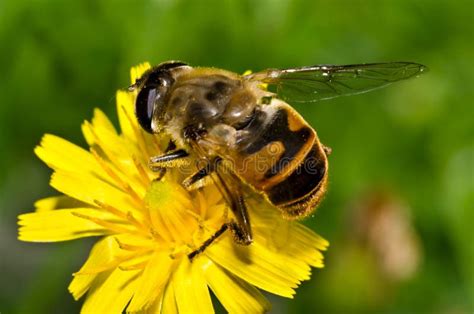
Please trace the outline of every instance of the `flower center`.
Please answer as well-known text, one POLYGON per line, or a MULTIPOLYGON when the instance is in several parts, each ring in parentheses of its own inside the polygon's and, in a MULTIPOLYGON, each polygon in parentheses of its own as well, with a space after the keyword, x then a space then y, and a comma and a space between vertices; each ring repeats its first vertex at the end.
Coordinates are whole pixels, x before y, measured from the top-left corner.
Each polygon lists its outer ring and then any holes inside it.
POLYGON ((204 197, 195 197, 199 192, 189 192, 180 185, 165 178, 161 180, 151 182, 144 199, 144 203, 151 222, 150 230, 157 241, 171 249, 173 255, 188 254, 198 248, 201 244, 205 240, 216 231, 215 227, 210 225, 206 220, 206 215, 207 203, 204 197))

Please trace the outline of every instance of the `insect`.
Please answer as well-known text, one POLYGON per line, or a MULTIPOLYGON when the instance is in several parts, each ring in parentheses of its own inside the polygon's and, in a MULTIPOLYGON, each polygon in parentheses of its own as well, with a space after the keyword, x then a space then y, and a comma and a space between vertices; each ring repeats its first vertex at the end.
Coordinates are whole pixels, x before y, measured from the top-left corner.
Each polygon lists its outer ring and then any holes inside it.
POLYGON ((237 243, 244 245, 252 244, 252 231, 243 191, 243 186, 248 186, 262 195, 288 218, 299 218, 310 214, 325 194, 328 175, 328 155, 331 151, 321 143, 315 130, 287 103, 309 103, 340 96, 362 93, 416 76, 427 70, 425 66, 416 63, 402 62, 347 65, 321 65, 287 69, 270 69, 247 75, 241 75, 221 69, 193 67, 178 61, 168 61, 148 70, 128 89, 137 91, 135 110, 139 124, 146 131, 153 134, 164 132, 170 136, 171 141, 164 155, 151 157, 150 165, 155 171, 163 173, 164 169, 177 164, 182 158, 197 158, 202 165, 197 171, 183 181, 183 186, 190 189, 209 177, 215 182, 231 210, 234 216, 199 248, 188 255, 190 259, 200 253, 227 229, 231 230, 237 243))

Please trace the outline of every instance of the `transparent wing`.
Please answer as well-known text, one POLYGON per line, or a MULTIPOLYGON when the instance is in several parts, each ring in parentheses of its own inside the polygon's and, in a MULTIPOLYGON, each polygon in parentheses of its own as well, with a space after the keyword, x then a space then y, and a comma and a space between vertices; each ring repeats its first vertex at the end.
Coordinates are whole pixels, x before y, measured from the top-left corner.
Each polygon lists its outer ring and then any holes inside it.
POLYGON ((269 89, 277 94, 279 98, 291 102, 312 102, 342 96, 357 94, 366 92, 383 87, 395 82, 417 76, 427 71, 427 67, 421 64, 406 62, 393 62, 389 63, 379 63, 347 65, 320 65, 289 69, 280 70, 276 69, 271 69, 244 76, 247 80, 258 81, 269 85, 269 89))

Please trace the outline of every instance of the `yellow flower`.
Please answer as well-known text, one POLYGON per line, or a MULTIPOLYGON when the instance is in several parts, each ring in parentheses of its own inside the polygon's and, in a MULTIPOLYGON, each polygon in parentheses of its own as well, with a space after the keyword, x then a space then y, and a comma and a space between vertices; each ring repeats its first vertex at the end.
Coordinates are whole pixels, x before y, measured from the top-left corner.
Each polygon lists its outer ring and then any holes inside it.
MULTIPOLYGON (((323 267, 321 250, 325 250, 328 243, 303 225, 282 219, 280 213, 255 195, 249 199, 254 241, 250 246, 234 245, 231 233, 227 231, 190 262, 188 256, 225 223, 226 204, 216 188, 211 184, 194 191, 187 191, 181 186, 182 172, 170 169, 161 180, 155 180, 158 174, 148 169, 149 157, 161 154, 168 139, 147 134, 139 128, 133 113, 136 94, 124 91, 117 91, 117 108, 121 132, 117 132, 112 124, 101 111, 95 110, 92 121, 83 123, 82 131, 91 150, 85 150, 61 138, 46 134, 34 152, 54 171, 49 184, 64 195, 42 199, 35 203, 36 212, 19 215, 19 240, 35 242, 56 242, 92 236, 101 236, 84 265, 75 275, 68 288, 76 300, 88 293, 82 309, 84 313, 154 312, 159 313, 203 313, 214 312, 208 287, 230 313, 266 312, 270 305, 257 288, 285 297, 292 298, 299 283, 310 278, 311 267, 323 267)), ((148 68, 148 63, 132 69, 132 83, 148 68)))

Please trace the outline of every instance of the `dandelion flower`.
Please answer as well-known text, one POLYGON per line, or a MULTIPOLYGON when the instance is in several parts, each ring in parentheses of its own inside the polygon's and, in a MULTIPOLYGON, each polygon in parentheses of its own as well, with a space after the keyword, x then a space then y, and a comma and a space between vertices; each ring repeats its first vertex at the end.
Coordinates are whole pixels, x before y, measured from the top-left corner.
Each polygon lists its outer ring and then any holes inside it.
MULTIPOLYGON (((310 279, 311 267, 323 267, 321 251, 326 249, 328 243, 309 229, 298 223, 282 219, 280 213, 262 200, 249 201, 254 241, 250 246, 240 246, 234 243, 230 232, 225 232, 200 254, 190 261, 187 255, 195 250, 221 227, 225 220, 226 204, 216 187, 211 184, 192 192, 182 188, 179 170, 170 169, 160 180, 156 180, 158 174, 148 169, 149 157, 161 154, 168 139, 143 132, 134 118, 134 101, 136 94, 124 91, 117 91, 117 108, 121 132, 117 132, 113 125, 101 111, 96 109, 92 121, 83 123, 82 130, 89 147, 89 152, 55 135, 45 135, 34 153, 53 170, 50 185, 63 195, 41 199, 35 203, 36 212, 19 215, 19 240, 34 242, 57 242, 93 236, 101 237, 93 247, 87 260, 79 271, 74 274, 69 290, 75 299, 85 296, 82 313, 106 313, 139 312, 162 313, 212 313, 213 309, 209 288, 228 312, 236 313, 255 313, 269 311, 270 305, 259 289, 291 299, 299 282, 310 279)), ((131 70, 132 84, 150 65, 144 64, 131 70)))

